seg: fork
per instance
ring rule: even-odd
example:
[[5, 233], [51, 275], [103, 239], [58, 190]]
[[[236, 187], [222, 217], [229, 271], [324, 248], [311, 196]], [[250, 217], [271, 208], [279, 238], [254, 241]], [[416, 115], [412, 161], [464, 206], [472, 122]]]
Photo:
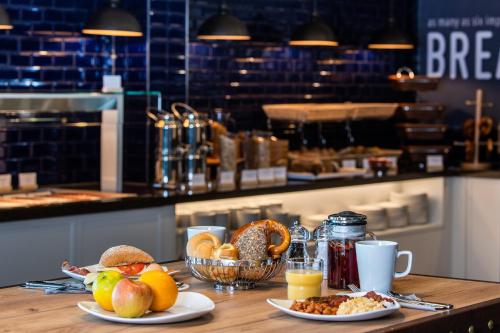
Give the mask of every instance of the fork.
[[[397, 300], [401, 305], [403, 307], [422, 310], [427, 310], [432, 311], [450, 309], [454, 308], [452, 304], [448, 304], [433, 302], [429, 302], [420, 300], [413, 300], [409, 299], [402, 295], [389, 291], [388, 295]], [[348, 287], [351, 291], [356, 292], [361, 292], [362, 290], [354, 284], [349, 284]]]

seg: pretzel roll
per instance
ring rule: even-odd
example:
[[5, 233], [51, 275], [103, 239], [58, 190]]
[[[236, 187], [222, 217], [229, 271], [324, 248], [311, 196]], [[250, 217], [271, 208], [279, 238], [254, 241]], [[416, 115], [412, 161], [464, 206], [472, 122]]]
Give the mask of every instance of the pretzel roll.
[[[265, 254], [276, 259], [278, 257], [287, 250], [290, 244], [290, 234], [287, 227], [276, 221], [268, 219], [252, 222], [241, 227], [235, 231], [231, 239], [231, 243], [237, 247], [240, 254], [240, 259], [251, 259], [258, 260], [263, 259], [261, 252], [263, 246]], [[271, 237], [274, 233], [279, 234], [282, 243], [275, 245], [271, 243]], [[260, 236], [263, 231], [265, 235], [265, 241]]]
[[221, 242], [218, 237], [213, 234], [208, 232], [204, 232], [196, 235], [189, 239], [187, 246], [187, 255], [191, 257], [201, 258], [206, 259], [210, 259], [213, 255], [215, 249], [221, 246]]

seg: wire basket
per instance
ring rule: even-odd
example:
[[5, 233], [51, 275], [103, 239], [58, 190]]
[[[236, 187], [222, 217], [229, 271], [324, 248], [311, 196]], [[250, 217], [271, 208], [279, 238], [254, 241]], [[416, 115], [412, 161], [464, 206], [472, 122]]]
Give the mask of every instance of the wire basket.
[[269, 280], [281, 272], [285, 264], [284, 259], [250, 260], [207, 259], [191, 257], [186, 257], [185, 262], [190, 271], [193, 276], [202, 281], [210, 282], [214, 283], [214, 288], [218, 290], [241, 290], [252, 289], [256, 287], [256, 283]]

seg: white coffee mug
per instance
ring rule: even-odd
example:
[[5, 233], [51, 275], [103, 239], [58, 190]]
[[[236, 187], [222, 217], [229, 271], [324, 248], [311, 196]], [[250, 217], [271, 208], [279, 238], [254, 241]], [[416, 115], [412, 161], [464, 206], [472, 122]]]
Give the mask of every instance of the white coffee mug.
[[[371, 240], [360, 241], [355, 244], [358, 270], [359, 275], [360, 287], [363, 291], [375, 291], [383, 293], [391, 290], [392, 286], [393, 278], [399, 278], [409, 275], [412, 264], [412, 252], [408, 251], [398, 251], [398, 243], [390, 241]], [[407, 266], [404, 272], [395, 272], [396, 259], [403, 255], [408, 255], [408, 261]]]
[[200, 233], [206, 232], [210, 232], [216, 236], [220, 239], [221, 243], [224, 243], [225, 239], [225, 236], [226, 228], [221, 226], [193, 226], [195, 227], [191, 227], [187, 228], [187, 232], [188, 240], [192, 237]]

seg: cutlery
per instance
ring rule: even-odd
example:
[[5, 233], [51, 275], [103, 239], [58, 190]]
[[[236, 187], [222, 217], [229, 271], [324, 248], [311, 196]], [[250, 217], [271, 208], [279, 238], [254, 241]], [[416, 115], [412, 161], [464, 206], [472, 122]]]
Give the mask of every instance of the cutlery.
[[[421, 310], [433, 311], [450, 309], [454, 308], [452, 304], [448, 304], [433, 302], [429, 302], [421, 300], [415, 300], [411, 299], [407, 296], [402, 295], [388, 291], [388, 295], [397, 300], [401, 305], [403, 307]], [[356, 292], [363, 291], [355, 285], [351, 284], [347, 286], [351, 291]]]
[[44, 289], [46, 294], [63, 293], [91, 293], [85, 287], [82, 283], [69, 281], [60, 283], [61, 282], [43, 281], [28, 281], [20, 286], [27, 289]]

